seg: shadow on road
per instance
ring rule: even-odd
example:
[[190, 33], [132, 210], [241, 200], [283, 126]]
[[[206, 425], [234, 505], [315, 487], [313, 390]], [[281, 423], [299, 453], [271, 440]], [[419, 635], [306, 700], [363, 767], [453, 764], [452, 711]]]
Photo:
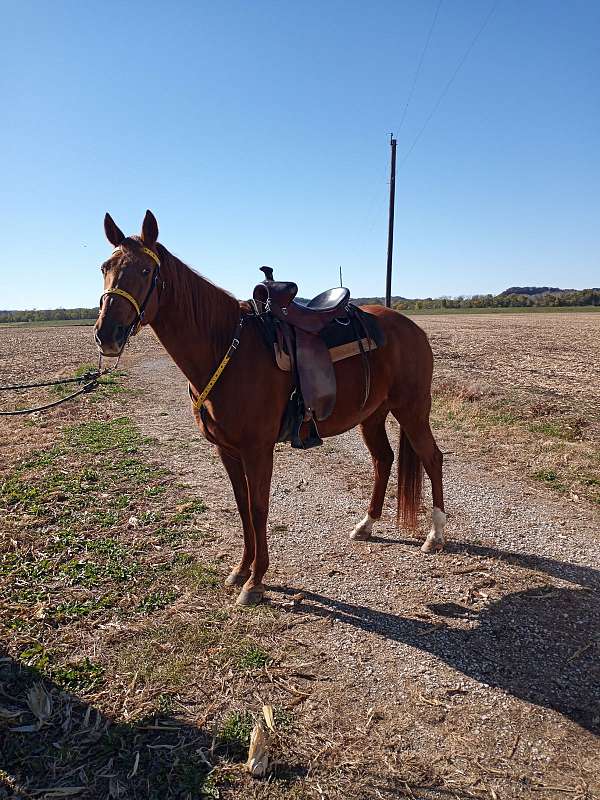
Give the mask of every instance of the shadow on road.
[[[335, 619], [340, 622], [432, 654], [456, 670], [477, 680], [502, 689], [520, 699], [557, 711], [591, 732], [600, 735], [600, 572], [590, 567], [564, 563], [548, 558], [499, 550], [490, 547], [453, 543], [452, 550], [482, 557], [491, 557], [575, 583], [577, 587], [561, 588], [546, 586], [506, 595], [481, 610], [450, 603], [428, 606], [435, 617], [435, 622], [411, 618], [346, 602], [302, 589], [304, 600], [296, 612]], [[451, 626], [450, 621], [458, 617], [477, 621], [475, 628], [463, 629]], [[274, 593], [295, 594], [297, 588], [270, 585], [269, 590]], [[420, 542], [408, 539], [401, 543], [419, 547]], [[392, 541], [373, 537], [372, 542]]]

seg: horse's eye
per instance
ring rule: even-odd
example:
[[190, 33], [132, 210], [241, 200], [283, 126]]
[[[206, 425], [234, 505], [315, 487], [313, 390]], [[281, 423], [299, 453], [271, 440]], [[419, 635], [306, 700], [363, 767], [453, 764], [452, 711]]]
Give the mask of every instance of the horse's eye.
[[143, 268], [142, 271], [142, 275], [145, 276], [149, 274], [150, 273], [150, 269], [148, 268]]

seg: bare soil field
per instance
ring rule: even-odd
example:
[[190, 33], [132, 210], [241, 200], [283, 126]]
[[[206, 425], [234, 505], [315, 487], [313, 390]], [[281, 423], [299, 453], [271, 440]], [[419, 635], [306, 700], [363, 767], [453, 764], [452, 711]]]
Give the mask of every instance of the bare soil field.
[[[32, 418], [3, 418], [0, 445], [1, 564], [0, 569], [0, 797], [165, 798], [530, 798], [600, 798], [600, 495], [600, 358], [597, 314], [419, 316], [417, 321], [430, 336], [436, 360], [433, 424], [444, 453], [449, 543], [446, 553], [426, 557], [415, 540], [394, 527], [392, 481], [383, 519], [370, 542], [349, 542], [348, 535], [365, 511], [371, 487], [370, 461], [356, 430], [303, 454], [278, 445], [270, 519], [269, 603], [256, 609], [238, 608], [221, 582], [238, 555], [242, 533], [229, 483], [213, 448], [195, 433], [183, 379], [148, 331], [134, 340], [123, 361], [123, 373], [92, 396]], [[0, 329], [0, 384], [65, 373], [96, 360], [89, 328]], [[265, 704], [273, 706], [275, 731], [268, 731], [269, 772], [264, 779], [250, 778], [244, 767], [251, 729]], [[41, 389], [21, 402], [57, 396]]]

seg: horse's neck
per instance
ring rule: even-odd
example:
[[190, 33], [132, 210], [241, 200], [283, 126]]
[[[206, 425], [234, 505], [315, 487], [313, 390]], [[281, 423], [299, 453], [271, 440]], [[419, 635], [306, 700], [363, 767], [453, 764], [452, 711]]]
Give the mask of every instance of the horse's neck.
[[231, 295], [208, 281], [167, 252], [167, 257], [162, 260], [161, 271], [165, 284], [158, 312], [151, 326], [167, 351], [192, 385], [199, 390], [203, 389], [220, 362], [232, 341], [239, 320], [240, 310], [239, 304]]

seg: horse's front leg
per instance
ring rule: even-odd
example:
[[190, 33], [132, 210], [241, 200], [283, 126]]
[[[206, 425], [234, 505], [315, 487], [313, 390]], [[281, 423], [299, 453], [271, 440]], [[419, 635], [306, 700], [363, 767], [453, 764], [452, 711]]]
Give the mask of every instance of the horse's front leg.
[[264, 594], [264, 586], [262, 582], [269, 565], [267, 538], [267, 523], [273, 462], [273, 448], [250, 449], [241, 455], [246, 478], [248, 497], [255, 539], [255, 553], [251, 573], [237, 599], [237, 603], [241, 605], [253, 605], [261, 602]]
[[244, 548], [241, 560], [224, 581], [226, 586], [243, 586], [251, 572], [251, 567], [255, 557], [255, 538], [249, 501], [247, 480], [241, 458], [224, 449], [219, 446], [218, 451], [230, 479], [232, 485], [237, 506], [242, 521], [244, 541]]

